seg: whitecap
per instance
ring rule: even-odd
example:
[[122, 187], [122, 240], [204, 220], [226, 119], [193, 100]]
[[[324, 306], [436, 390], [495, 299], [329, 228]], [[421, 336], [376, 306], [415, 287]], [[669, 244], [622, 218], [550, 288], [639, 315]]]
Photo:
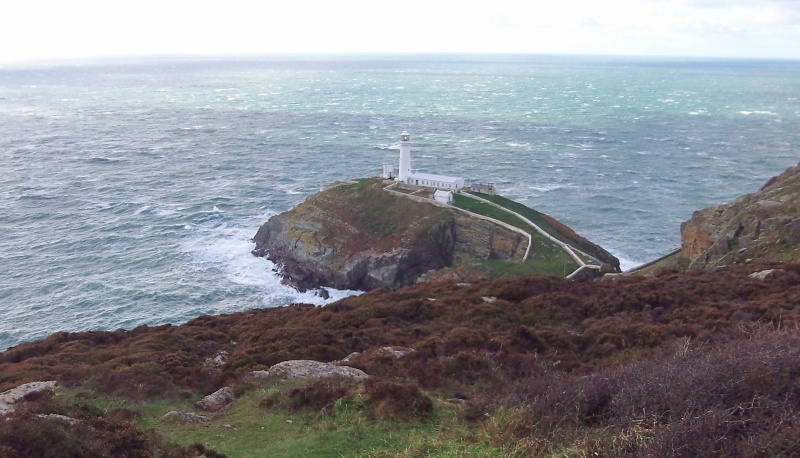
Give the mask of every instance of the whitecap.
[[157, 216], [171, 216], [176, 214], [178, 212], [174, 209], [159, 207], [157, 207], [152, 209], [151, 213]]
[[323, 299], [315, 291], [300, 292], [282, 283], [280, 276], [276, 272], [276, 265], [267, 259], [255, 256], [251, 253], [255, 246], [251, 239], [252, 235], [256, 233], [256, 228], [233, 227], [224, 224], [220, 225], [204, 225], [194, 228], [193, 232], [182, 245], [182, 251], [188, 253], [191, 259], [193, 269], [200, 271], [218, 271], [224, 279], [234, 285], [255, 288], [262, 293], [262, 304], [267, 307], [300, 303], [308, 303], [316, 305], [323, 305], [339, 299], [362, 293], [357, 291], [328, 289], [329, 299]]
[[542, 193], [564, 188], [562, 187], [564, 186], [557, 184], [545, 184], [541, 185], [534, 185], [528, 186], [528, 190], [529, 189], [537, 191], [542, 192]]
[[150, 210], [151, 208], [151, 206], [147, 205], [143, 205], [143, 206], [135, 210], [134, 210], [133, 214], [135, 215], [139, 215]]
[[622, 271], [626, 271], [642, 265], [643, 263], [632, 259], [621, 253], [612, 253], [620, 262], [620, 268]]

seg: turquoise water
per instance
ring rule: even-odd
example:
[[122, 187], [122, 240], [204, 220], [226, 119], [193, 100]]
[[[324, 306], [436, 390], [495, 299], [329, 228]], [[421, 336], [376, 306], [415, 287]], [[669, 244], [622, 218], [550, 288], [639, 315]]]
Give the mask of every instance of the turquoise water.
[[[399, 133], [406, 129], [412, 134], [413, 167], [422, 171], [462, 176], [469, 182], [494, 182], [503, 194], [556, 217], [616, 254], [627, 268], [665, 253], [679, 246], [679, 226], [694, 211], [756, 190], [766, 179], [797, 163], [800, 140], [800, 62], [615, 59], [525, 56], [353, 56], [332, 58], [270, 57], [243, 59], [159, 58], [0, 68], [0, 301], [0, 349], [59, 330], [131, 328], [141, 324], [179, 323], [198, 315], [325, 300], [281, 286], [268, 261], [250, 256], [250, 239], [266, 218], [287, 210], [332, 181], [380, 174], [382, 164], [397, 161]], [[353, 292], [334, 292], [335, 299]]]

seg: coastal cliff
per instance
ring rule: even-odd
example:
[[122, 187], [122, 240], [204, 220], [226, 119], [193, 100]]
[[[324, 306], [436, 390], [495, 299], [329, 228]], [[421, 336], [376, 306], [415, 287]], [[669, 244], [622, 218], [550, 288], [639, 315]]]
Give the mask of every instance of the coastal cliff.
[[492, 259], [497, 260], [522, 259], [528, 242], [523, 235], [487, 221], [473, 218], [444, 207], [395, 195], [383, 190], [384, 184], [379, 180], [364, 180], [335, 184], [310, 197], [293, 209], [272, 218], [260, 228], [254, 238], [256, 245], [254, 254], [268, 258], [277, 264], [286, 283], [303, 290], [325, 287], [366, 290], [381, 288], [397, 289], [414, 283], [421, 275], [475, 259]]
[[[432, 200], [399, 195], [385, 190], [386, 183], [378, 179], [362, 179], [355, 181], [335, 184], [310, 197], [293, 209], [272, 218], [262, 226], [254, 237], [256, 247], [253, 253], [275, 262], [285, 282], [301, 290], [324, 288], [370, 290], [380, 288], [396, 289], [413, 284], [424, 274], [477, 262], [494, 261], [522, 262], [528, 248], [529, 236], [525, 231], [443, 205], [434, 204]], [[576, 238], [576, 244], [613, 262], [617, 260], [601, 248], [579, 237], [572, 231], [548, 217], [552, 226], [564, 229], [559, 236]], [[531, 259], [557, 260], [560, 254], [549, 245], [535, 245]], [[563, 268], [558, 264], [559, 274]]]
[[683, 223], [681, 227], [682, 246], [679, 256], [683, 264], [694, 270], [711, 269], [734, 264], [756, 262], [780, 262], [795, 261], [800, 258], [800, 164], [769, 180], [758, 192], [741, 196], [732, 202], [694, 212], [690, 220]]

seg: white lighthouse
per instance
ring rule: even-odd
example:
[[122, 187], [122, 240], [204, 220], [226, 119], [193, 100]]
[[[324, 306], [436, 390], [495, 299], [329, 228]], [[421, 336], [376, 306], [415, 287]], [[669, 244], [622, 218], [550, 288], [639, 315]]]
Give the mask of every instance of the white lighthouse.
[[410, 177], [411, 173], [410, 136], [407, 131], [403, 131], [401, 135], [400, 147], [398, 179], [399, 181], [404, 182]]
[[[412, 173], [411, 167], [410, 136], [406, 130], [401, 135], [399, 161], [399, 167], [395, 181], [410, 185], [426, 187], [452, 192], [456, 191], [464, 187], [464, 179], [461, 177], [455, 177], [426, 173], [416, 172]], [[385, 179], [390, 179], [394, 178], [394, 165], [384, 165], [382, 177]]]

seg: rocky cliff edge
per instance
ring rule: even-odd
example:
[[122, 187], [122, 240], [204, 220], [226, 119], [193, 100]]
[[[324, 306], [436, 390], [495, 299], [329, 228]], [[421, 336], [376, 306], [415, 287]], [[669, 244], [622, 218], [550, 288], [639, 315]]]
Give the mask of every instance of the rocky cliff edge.
[[681, 247], [680, 256], [690, 269], [711, 269], [739, 263], [772, 261], [779, 262], [795, 261], [800, 258], [800, 163], [779, 175], [768, 180], [758, 192], [742, 196], [732, 202], [694, 212], [690, 220], [681, 225]]

